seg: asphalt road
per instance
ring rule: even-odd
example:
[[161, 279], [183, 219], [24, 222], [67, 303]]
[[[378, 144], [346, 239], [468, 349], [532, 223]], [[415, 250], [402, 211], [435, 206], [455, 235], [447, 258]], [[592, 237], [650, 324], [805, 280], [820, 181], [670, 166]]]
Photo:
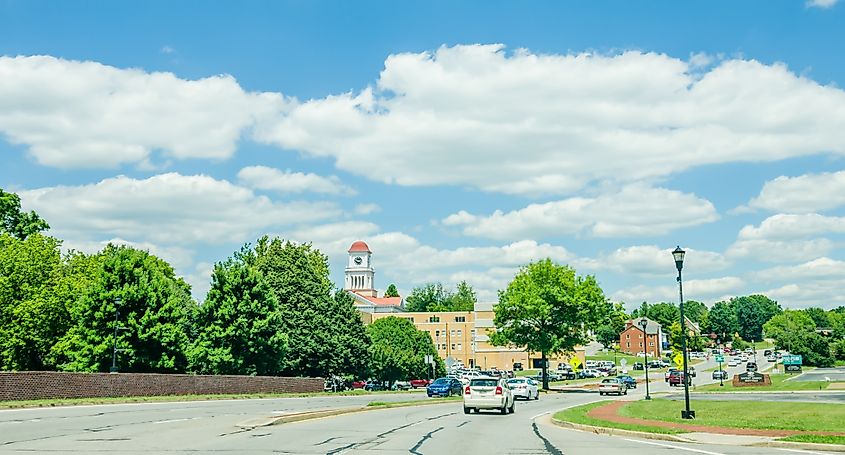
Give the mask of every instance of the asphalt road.
[[[365, 396], [301, 398], [88, 406], [0, 411], [0, 453], [108, 453], [112, 454], [157, 453], [189, 454], [204, 453], [269, 454], [466, 454], [574, 454], [591, 455], [672, 454], [689, 453], [717, 455], [791, 453], [786, 450], [710, 444], [686, 444], [599, 435], [556, 427], [548, 421], [551, 413], [564, 408], [602, 399], [596, 393], [551, 393], [536, 401], [519, 401], [513, 415], [490, 413], [464, 415], [461, 402], [446, 402], [439, 405], [385, 409], [245, 430], [236, 424], [282, 413], [363, 405], [371, 401], [408, 400], [409, 394], [390, 394]], [[622, 399], [640, 399], [645, 392], [641, 386]], [[668, 390], [661, 377], [653, 383], [655, 391]]]
[[831, 381], [845, 381], [845, 368], [819, 368], [806, 372], [794, 378], [795, 381], [825, 381], [829, 379]]

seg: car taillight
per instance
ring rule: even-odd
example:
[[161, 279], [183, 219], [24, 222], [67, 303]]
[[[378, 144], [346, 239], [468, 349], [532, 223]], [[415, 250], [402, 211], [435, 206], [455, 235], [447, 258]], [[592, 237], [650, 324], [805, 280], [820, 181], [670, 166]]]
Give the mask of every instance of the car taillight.
[[466, 386], [464, 390], [464, 393], [468, 395], [469, 394], [471, 393], [470, 386]]
[[497, 395], [501, 395], [503, 394], [503, 390], [501, 386], [497, 386], [496, 389], [495, 394]]

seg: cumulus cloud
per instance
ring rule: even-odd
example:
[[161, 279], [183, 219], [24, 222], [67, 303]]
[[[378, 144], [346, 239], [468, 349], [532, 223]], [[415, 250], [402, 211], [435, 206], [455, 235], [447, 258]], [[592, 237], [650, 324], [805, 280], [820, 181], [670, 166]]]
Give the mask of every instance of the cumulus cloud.
[[839, 0], [807, 0], [805, 5], [809, 8], [810, 7], [822, 8], [825, 9], [833, 7]]
[[616, 237], [654, 235], [664, 234], [675, 229], [703, 224], [717, 220], [718, 215], [712, 203], [694, 195], [661, 188], [653, 188], [640, 185], [629, 185], [617, 193], [608, 194], [592, 198], [578, 197], [538, 204], [531, 204], [524, 208], [506, 213], [498, 210], [488, 216], [480, 216], [461, 211], [445, 218], [442, 223], [448, 226], [462, 226], [464, 234], [499, 239], [534, 238], [546, 235], [579, 234], [583, 233], [596, 237]]
[[338, 215], [339, 211], [333, 204], [297, 202], [278, 203], [229, 182], [202, 175], [187, 176], [168, 172], [145, 179], [138, 179], [122, 176], [105, 179], [95, 184], [76, 186], [60, 186], [26, 190], [19, 192], [24, 205], [33, 209], [50, 222], [54, 232], [61, 237], [71, 239], [121, 238], [158, 244], [201, 243], [228, 241], [240, 242], [248, 240], [261, 230], [273, 226], [302, 224]]
[[[717, 301], [743, 291], [745, 287], [745, 281], [738, 277], [729, 276], [711, 279], [684, 280], [684, 297], [688, 300], [695, 300], [708, 303]], [[619, 290], [611, 294], [611, 300], [625, 302], [630, 305], [635, 306], [644, 301], [653, 302], [665, 301], [674, 302], [678, 300], [678, 289], [676, 285], [655, 286], [639, 285], [631, 288]]]
[[768, 240], [783, 239], [798, 239], [826, 233], [845, 233], [845, 217], [826, 216], [814, 213], [809, 214], [778, 214], [767, 218], [757, 227], [749, 225], [742, 228], [738, 236], [740, 240], [749, 240], [764, 239]]
[[[624, 274], [646, 276], [664, 276], [676, 268], [671, 252], [674, 248], [663, 248], [653, 245], [638, 245], [627, 247], [619, 248], [608, 254], [601, 254], [596, 258], [582, 258], [577, 261], [577, 265], [593, 270], [608, 270]], [[728, 268], [732, 263], [721, 254], [714, 252], [704, 251], [686, 248], [685, 266], [695, 270], [700, 273], [718, 271]]]
[[270, 190], [282, 193], [303, 193], [307, 192], [338, 195], [353, 195], [357, 193], [354, 189], [343, 184], [337, 176], [325, 177], [312, 173], [293, 172], [289, 170], [284, 171], [274, 168], [263, 166], [250, 166], [241, 169], [238, 173], [238, 178], [240, 182], [252, 188], [264, 190]]
[[658, 178], [701, 165], [742, 161], [771, 161], [826, 152], [845, 154], [845, 92], [834, 86], [824, 86], [790, 71], [784, 64], [767, 65], [753, 60], [727, 59], [710, 68], [699, 68], [704, 61], [700, 55], [687, 61], [665, 55], [632, 51], [616, 55], [589, 54], [543, 55], [524, 50], [507, 52], [502, 45], [461, 45], [428, 52], [389, 55], [374, 87], [295, 104], [274, 124], [263, 124], [255, 136], [260, 140], [323, 157], [333, 157], [341, 169], [384, 182], [405, 185], [453, 184], [510, 194], [568, 194], [594, 182], [613, 181], [630, 182]]
[[378, 204], [372, 203], [364, 203], [356, 205], [354, 209], [354, 213], [360, 215], [368, 215], [380, 212], [382, 208]]
[[759, 195], [748, 203], [749, 207], [779, 212], [796, 213], [808, 213], [833, 209], [845, 205], [845, 170], [833, 173], [809, 174], [796, 177], [781, 176], [765, 183]]
[[179, 159], [192, 158], [225, 159], [234, 153], [239, 138], [260, 119], [278, 115], [286, 103], [279, 93], [246, 93], [231, 76], [214, 76], [197, 80], [183, 80], [170, 73], [148, 73], [138, 69], [121, 69], [94, 62], [71, 61], [47, 56], [0, 57], [0, 131], [11, 143], [27, 145], [31, 155], [41, 164], [62, 168], [85, 167], [115, 167], [124, 163], [135, 163], [148, 167], [153, 150], [161, 150], [165, 156]]

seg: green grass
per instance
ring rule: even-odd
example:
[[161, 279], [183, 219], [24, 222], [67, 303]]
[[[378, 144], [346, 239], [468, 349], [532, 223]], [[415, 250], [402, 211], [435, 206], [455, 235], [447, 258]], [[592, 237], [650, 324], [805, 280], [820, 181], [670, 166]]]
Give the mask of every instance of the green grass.
[[754, 342], [754, 346], [755, 350], [766, 349], [773, 349], [773, 345], [775, 345], [771, 342], [765, 341], [757, 341], [759, 342]]
[[83, 405], [166, 402], [185, 401], [200, 401], [273, 398], [297, 398], [327, 396], [353, 396], [389, 393], [390, 394], [408, 394], [413, 392], [405, 391], [392, 391], [370, 392], [359, 389], [345, 392], [284, 393], [274, 394], [267, 393], [251, 394], [223, 394], [150, 396], [142, 397], [108, 397], [86, 398], [63, 398], [34, 400], [0, 401], [0, 409], [49, 407]]
[[831, 436], [807, 434], [805, 435], [799, 435], [791, 436], [779, 439], [781, 441], [810, 443], [833, 444], [845, 445], [845, 436]]
[[610, 353], [604, 353], [590, 356], [586, 356], [586, 360], [605, 361], [612, 361], [616, 360], [616, 364], [619, 365], [619, 363], [623, 358], [627, 360], [629, 367], [635, 362], [641, 362], [643, 361], [641, 357], [639, 357], [627, 354], [617, 353], [615, 356], [612, 352]]
[[587, 425], [614, 428], [635, 431], [666, 434], [674, 434], [683, 433], [684, 431], [673, 429], [655, 427], [643, 425], [615, 423], [593, 418], [587, 416], [588, 412], [597, 407], [607, 404], [609, 401], [600, 401], [563, 410], [554, 414], [554, 419], [569, 422]]
[[464, 398], [461, 396], [452, 396], [448, 397], [436, 398], [390, 402], [380, 401], [374, 401], [370, 402], [365, 406], [370, 407], [382, 407], [386, 408], [410, 406], [421, 404], [431, 404], [444, 401], [459, 401]]
[[[746, 401], [708, 401], [694, 401], [692, 407], [696, 412], [695, 424], [739, 428], [770, 429], [805, 431], [816, 431], [845, 432], [845, 405], [828, 403], [770, 402]], [[635, 401], [621, 408], [620, 415], [650, 420], [684, 423], [690, 423], [680, 418], [680, 411], [683, 407], [683, 402], [663, 399], [657, 399], [650, 401]]]
[[732, 377], [724, 381], [724, 386], [720, 387], [718, 383], [695, 387], [694, 391], [703, 392], [726, 392], [749, 391], [789, 391], [812, 390], [822, 390], [827, 388], [828, 383], [824, 381], [794, 381], [792, 380], [787, 380], [795, 375], [773, 374], [770, 377], [772, 381], [772, 385], [768, 386], [754, 386], [734, 387], [732, 384]]
[[834, 366], [839, 367], [845, 366], [845, 360], [836, 360]]

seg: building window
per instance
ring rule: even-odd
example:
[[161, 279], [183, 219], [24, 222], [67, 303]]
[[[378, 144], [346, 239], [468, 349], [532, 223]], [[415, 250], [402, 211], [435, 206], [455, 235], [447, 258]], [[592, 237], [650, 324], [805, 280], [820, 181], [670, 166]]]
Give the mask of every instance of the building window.
[[458, 351], [462, 351], [462, 343], [458, 343], [457, 345], [457, 349]]
[[454, 350], [456, 350], [456, 344], [454, 343], [451, 344], [451, 349]]
[[653, 347], [655, 346], [655, 344], [652, 340], [649, 345]]
[[436, 330], [435, 333], [435, 337], [439, 338], [440, 336], [440, 330]]
[[630, 339], [630, 334], [626, 334], [626, 339]]
[[457, 337], [462, 337], [462, 331], [463, 330], [459, 329], [457, 331]]
[[630, 342], [627, 342], [626, 344], [627, 346], [625, 347], [630, 348]]
[[639, 335], [640, 340], [641, 339], [643, 338], [643, 334], [641, 332]]
[[456, 316], [455, 318], [455, 322], [466, 322], [466, 320], [465, 316]]
[[639, 344], [640, 347], [643, 347], [643, 343], [641, 341]]
[[450, 336], [453, 337], [455, 337], [456, 336], [455, 331], [456, 330], [451, 330], [450, 332]]
[[440, 318], [437, 316], [431, 316], [430, 315], [429, 322], [434, 323], [440, 322]]

